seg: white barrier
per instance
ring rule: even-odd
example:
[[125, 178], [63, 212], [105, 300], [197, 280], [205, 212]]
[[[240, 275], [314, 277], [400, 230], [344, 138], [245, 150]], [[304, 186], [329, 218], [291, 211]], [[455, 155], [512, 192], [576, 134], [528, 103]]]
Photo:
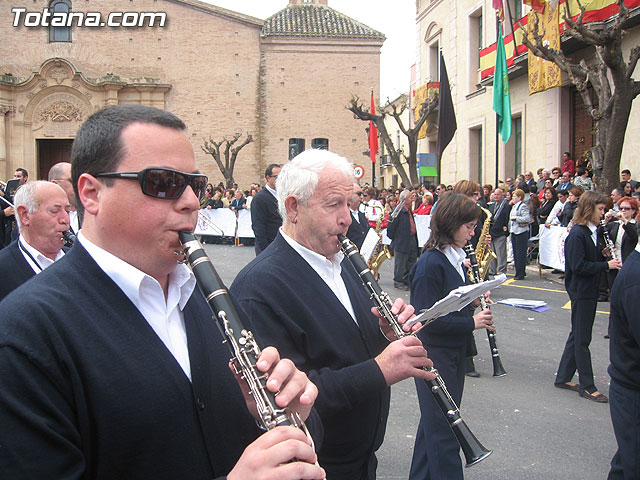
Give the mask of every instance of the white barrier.
[[541, 225], [539, 235], [539, 264], [565, 271], [565, 263], [564, 246], [568, 231], [567, 227], [555, 226], [548, 228]]
[[234, 237], [236, 232], [237, 219], [235, 213], [229, 209], [222, 208], [218, 209], [203, 209], [198, 212], [198, 221], [194, 233], [198, 235], [223, 236]]
[[[431, 216], [429, 215], [414, 215], [414, 218], [416, 226], [416, 231], [418, 239], [418, 245], [420, 249], [425, 245], [429, 238], [431, 232], [430, 228]], [[386, 245], [390, 245], [392, 241], [386, 234], [387, 229], [383, 229], [381, 233], [382, 233], [382, 244]]]
[[237, 225], [237, 231], [236, 236], [239, 238], [256, 238], [252, 229], [251, 215], [249, 210], [242, 210], [238, 212]]

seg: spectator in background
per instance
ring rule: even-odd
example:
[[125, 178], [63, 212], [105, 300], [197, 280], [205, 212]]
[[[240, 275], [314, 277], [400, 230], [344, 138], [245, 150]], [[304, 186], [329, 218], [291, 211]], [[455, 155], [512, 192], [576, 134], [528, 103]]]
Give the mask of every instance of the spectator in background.
[[631, 174], [630, 170], [626, 169], [625, 169], [621, 171], [621, 181], [625, 181], [630, 182], [634, 191], [635, 191], [638, 186], [639, 184], [640, 186], [640, 182], [631, 179]]
[[622, 195], [625, 196], [629, 196], [633, 193], [633, 189], [631, 183], [627, 181], [623, 181], [620, 183], [620, 187], [622, 191]]
[[545, 188], [545, 184], [546, 180], [550, 178], [550, 171], [551, 170], [539, 168], [537, 172], [538, 176], [538, 180], [537, 180], [536, 184], [538, 188], [538, 192], [540, 192]]
[[570, 152], [564, 152], [563, 157], [563, 162], [561, 168], [561, 172], [563, 173], [568, 172], [570, 175], [570, 179], [574, 176], [576, 172], [576, 168], [575, 163], [571, 156]]
[[282, 219], [278, 209], [278, 201], [276, 187], [278, 176], [281, 170], [281, 166], [277, 164], [270, 164], [265, 171], [265, 187], [257, 193], [252, 203], [251, 216], [252, 226], [255, 236], [255, 251], [257, 257], [275, 238], [282, 223]]
[[560, 177], [560, 182], [557, 187], [556, 186], [557, 191], [569, 191], [575, 186], [571, 183], [571, 179], [572, 175], [568, 172], [563, 172], [561, 178]]
[[558, 191], [557, 196], [558, 200], [552, 209], [545, 223], [545, 227], [548, 228], [552, 225], [560, 225], [560, 215], [561, 215], [568, 198], [568, 192], [564, 191]]
[[489, 274], [494, 275], [507, 272], [507, 238], [509, 234], [508, 228], [509, 222], [509, 216], [511, 208], [505, 197], [502, 189], [496, 188], [493, 193], [493, 202], [489, 204], [489, 209], [492, 214], [492, 221], [490, 230], [492, 249], [496, 254], [497, 258], [490, 266], [489, 270]]
[[544, 197], [538, 211], [538, 222], [540, 225], [545, 224], [548, 218], [550, 213], [557, 201], [557, 194], [555, 188], [549, 187], [544, 189], [543, 193]]
[[584, 191], [590, 190], [594, 190], [593, 180], [589, 177], [588, 172], [584, 167], [578, 167], [576, 176], [574, 179], [574, 185], [583, 188]]
[[525, 270], [526, 264], [526, 253], [529, 234], [529, 226], [531, 219], [528, 206], [524, 199], [525, 194], [520, 188], [513, 191], [513, 197], [514, 205], [510, 213], [510, 221], [509, 230], [511, 237], [515, 270], [515, 280], [523, 280], [526, 274]]
[[613, 189], [610, 197], [613, 202], [613, 208], [612, 208], [614, 212], [618, 212], [618, 202], [624, 197], [622, 189], [619, 187]]
[[395, 254], [394, 267], [394, 287], [404, 291], [409, 291], [409, 273], [416, 262], [418, 254], [418, 247], [415, 221], [411, 209], [411, 205], [416, 195], [406, 190], [400, 194], [399, 204], [404, 205], [395, 218], [390, 218], [387, 229], [387, 236], [392, 239], [392, 245]]
[[414, 215], [429, 215], [432, 209], [433, 205], [433, 198], [430, 193], [425, 193], [422, 197], [422, 202], [413, 210]]
[[206, 209], [212, 209], [225, 208], [221, 199], [222, 197], [222, 193], [218, 190], [217, 190], [213, 193], [213, 197], [208, 200], [206, 205]]
[[512, 177], [507, 177], [505, 182], [507, 185], [507, 189], [512, 192], [516, 187], [514, 180]]
[[229, 208], [237, 214], [238, 212], [247, 208], [246, 205], [246, 197], [245, 199], [243, 193], [240, 189], [235, 192], [235, 197], [233, 201], [231, 203]]
[[560, 178], [562, 173], [560, 167], [553, 167], [551, 173], [552, 171], [553, 186], [557, 189], [560, 182]]
[[563, 209], [562, 213], [559, 218], [561, 226], [566, 227], [570, 227], [573, 217], [575, 211], [577, 207], [578, 203], [580, 197], [584, 192], [581, 187], [573, 187], [569, 192], [568, 197]]
[[377, 222], [378, 218], [384, 213], [384, 209], [382, 204], [377, 198], [377, 193], [375, 188], [371, 187], [362, 188], [363, 194], [361, 202], [360, 209], [365, 215], [369, 222]]
[[[553, 181], [549, 178], [545, 180], [545, 183], [543, 189], [539, 191], [538, 196], [538, 197], [541, 202], [544, 200], [544, 196], [545, 192], [548, 188], [553, 188]], [[555, 187], [554, 190], [555, 192]]]
[[[538, 212], [540, 207], [540, 202], [538, 197], [535, 192], [530, 195], [528, 202], [528, 206], [530, 214], [531, 219], [530, 228], [530, 236], [534, 237], [538, 235], [539, 231], [539, 225], [537, 221]], [[536, 185], [533, 185], [533, 189], [537, 188]]]
[[490, 184], [486, 184], [482, 186], [482, 196], [480, 200], [479, 198], [479, 203], [485, 208], [487, 208], [487, 206], [492, 200], [491, 201], [491, 196], [494, 190], [493, 191], [493, 186]]
[[531, 171], [526, 171], [524, 174], [524, 182], [531, 190], [531, 187], [535, 185], [537, 189], [537, 185], [536, 182], [533, 178], [533, 175]]

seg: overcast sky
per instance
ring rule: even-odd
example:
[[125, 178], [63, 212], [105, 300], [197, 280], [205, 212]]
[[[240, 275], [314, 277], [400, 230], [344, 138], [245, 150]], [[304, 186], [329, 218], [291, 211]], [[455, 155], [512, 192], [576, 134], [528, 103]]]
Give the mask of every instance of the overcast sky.
[[[385, 34], [386, 39], [381, 50], [381, 98], [383, 104], [388, 96], [391, 101], [403, 93], [408, 93], [410, 80], [410, 68], [415, 62], [416, 43], [415, 38], [416, 27], [415, 22], [415, 0], [328, 0], [328, 6], [368, 26]], [[289, 0], [203, 0], [209, 3], [258, 18], [265, 19], [274, 14], [288, 5]]]

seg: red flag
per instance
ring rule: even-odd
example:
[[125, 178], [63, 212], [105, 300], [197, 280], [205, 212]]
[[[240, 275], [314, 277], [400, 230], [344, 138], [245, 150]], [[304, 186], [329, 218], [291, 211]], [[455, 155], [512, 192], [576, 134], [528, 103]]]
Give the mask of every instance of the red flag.
[[[370, 153], [370, 156], [372, 163], [376, 163], [376, 155], [378, 151], [378, 133], [377, 128], [373, 121], [370, 121], [369, 128], [369, 134], [368, 141]], [[375, 108], [374, 104], [373, 89], [371, 92], [371, 106], [370, 113], [375, 115]]]

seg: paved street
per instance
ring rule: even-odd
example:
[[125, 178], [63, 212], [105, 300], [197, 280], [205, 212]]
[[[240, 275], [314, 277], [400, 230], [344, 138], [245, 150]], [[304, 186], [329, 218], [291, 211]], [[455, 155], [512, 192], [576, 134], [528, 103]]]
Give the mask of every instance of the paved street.
[[[483, 375], [477, 379], [466, 379], [462, 410], [463, 417], [477, 438], [494, 453], [481, 463], [464, 471], [467, 480], [583, 479], [605, 479], [616, 446], [607, 405], [594, 403], [579, 397], [577, 393], [553, 388], [554, 375], [569, 331], [570, 311], [564, 308], [569, 300], [558, 277], [544, 270], [542, 279], [538, 278], [537, 268], [529, 267], [526, 280], [514, 282], [512, 278], [492, 294], [494, 301], [512, 297], [546, 301], [552, 309], [540, 314], [500, 304], [493, 307], [499, 349], [507, 376], [494, 379], [486, 332], [475, 332], [479, 355], [476, 359], [476, 369]], [[392, 404], [385, 442], [379, 452], [378, 479], [407, 479], [419, 412], [413, 381], [406, 381], [392, 387]], [[608, 341], [603, 338], [608, 322], [608, 303], [599, 303], [593, 334], [591, 350], [596, 385], [601, 392], [608, 395]], [[236, 247], [220, 245], [206, 245], [207, 250], [224, 281], [229, 285], [239, 270], [254, 257], [253, 247]], [[381, 285], [392, 297], [403, 296], [408, 302], [408, 293], [394, 290], [392, 279], [393, 260], [383, 263]]]

